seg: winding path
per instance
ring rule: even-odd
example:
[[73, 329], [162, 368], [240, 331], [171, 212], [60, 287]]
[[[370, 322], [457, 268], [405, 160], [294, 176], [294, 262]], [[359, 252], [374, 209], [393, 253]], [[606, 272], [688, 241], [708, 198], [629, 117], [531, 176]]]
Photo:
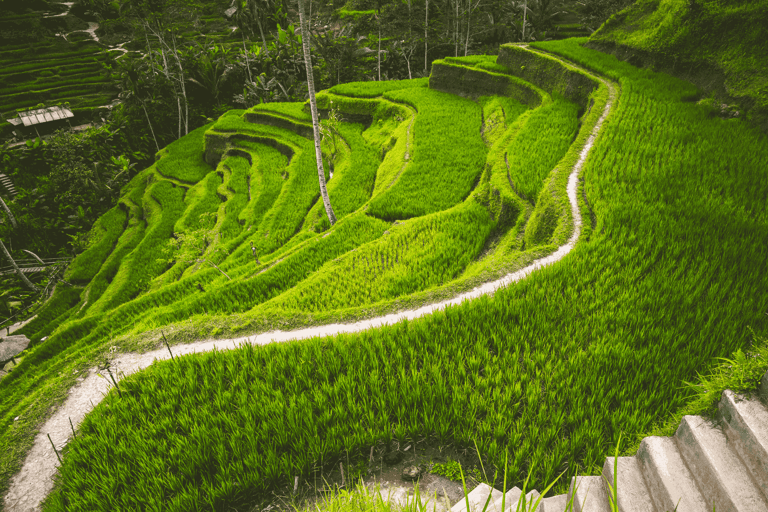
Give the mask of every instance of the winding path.
[[[520, 270], [461, 294], [452, 299], [410, 310], [348, 324], [332, 324], [307, 328], [288, 332], [278, 331], [263, 333], [255, 336], [232, 339], [203, 341], [184, 345], [176, 345], [172, 348], [174, 356], [207, 351], [232, 349], [246, 341], [261, 345], [277, 342], [356, 332], [398, 322], [404, 319], [412, 320], [480, 296], [493, 293], [498, 289], [520, 280], [536, 270], [561, 260], [572, 250], [580, 235], [582, 220], [577, 201], [577, 189], [579, 174], [608, 115], [616, 98], [616, 90], [613, 84], [575, 64], [548, 53], [535, 51], [555, 58], [596, 78], [608, 88], [609, 98], [605, 105], [601, 116], [593, 128], [570, 174], [567, 187], [567, 193], [575, 229], [568, 241], [553, 253]], [[90, 374], [76, 379], [81, 382], [69, 390], [69, 397], [40, 428], [21, 470], [12, 479], [9, 491], [4, 498], [6, 510], [10, 512], [41, 511], [40, 503], [53, 488], [53, 478], [57, 470], [58, 462], [47, 436], [48, 434], [58, 451], [68, 443], [71, 435], [69, 419], [77, 426], [111, 388], [108, 378], [100, 378], [98, 367], [92, 367]], [[166, 348], [149, 352], [117, 354], [111, 365], [117, 370], [112, 374], [119, 379], [149, 366], [155, 359], [164, 360], [171, 356]]]

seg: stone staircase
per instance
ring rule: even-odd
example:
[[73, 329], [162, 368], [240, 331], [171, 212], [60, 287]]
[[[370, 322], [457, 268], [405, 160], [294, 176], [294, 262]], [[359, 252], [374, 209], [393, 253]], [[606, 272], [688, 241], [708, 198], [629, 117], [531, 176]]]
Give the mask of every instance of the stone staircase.
[[[614, 482], [614, 463], [617, 462], [617, 499], [619, 512], [673, 512], [677, 506], [677, 512], [712, 512], [714, 506], [716, 512], [768, 512], [768, 378], [767, 371], [761, 380], [757, 398], [749, 400], [728, 390], [724, 391], [718, 407], [723, 420], [720, 427], [699, 416], [685, 416], [673, 437], [646, 437], [641, 443], [636, 455], [631, 457], [607, 457], [600, 476], [580, 476], [572, 479], [569, 493], [542, 499], [536, 512], [565, 512], [569, 500], [573, 502], [572, 512], [611, 512], [612, 495], [605, 481]], [[503, 493], [482, 483], [468, 494], [471, 510], [467, 511], [465, 497], [453, 505], [444, 497], [422, 495], [421, 500], [429, 512], [481, 512], [490, 494], [487, 512], [515, 512], [522, 493], [517, 487], [507, 491], [505, 511], [501, 511]], [[400, 506], [414, 500], [404, 488], [385, 488], [380, 491], [382, 498]], [[530, 504], [539, 498], [539, 493], [534, 489], [526, 495], [525, 511], [532, 510]]]
[[9, 177], [4, 174], [0, 174], [0, 186], [6, 190], [9, 195], [14, 196], [17, 194], [16, 190], [12, 182]]

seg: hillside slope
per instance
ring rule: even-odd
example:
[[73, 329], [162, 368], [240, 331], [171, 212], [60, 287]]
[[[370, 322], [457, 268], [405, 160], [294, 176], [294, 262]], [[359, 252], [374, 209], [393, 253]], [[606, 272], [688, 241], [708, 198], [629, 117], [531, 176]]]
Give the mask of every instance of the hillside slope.
[[695, 84], [711, 96], [712, 114], [732, 116], [736, 111], [768, 134], [768, 27], [768, 0], [639, 0], [629, 8], [615, 15], [591, 36], [587, 47], [610, 53], [634, 65], [662, 71]]
[[[0, 380], [0, 491], [7, 503], [26, 492], [17, 479], [33, 446], [59, 472], [43, 510], [131, 510], [143, 503], [169, 510], [246, 510], [299, 481], [306, 491], [317, 467], [320, 479], [344, 465], [347, 476], [364, 474], [374, 451], [381, 458], [390, 445], [428, 438], [487, 455], [487, 478], [498, 487], [507, 457], [513, 486], [530, 470], [532, 488], [568, 473], [552, 491], [563, 494], [573, 473], [596, 472], [623, 433], [634, 437], [664, 422], [690, 398], [684, 386], [715, 361], [744, 349], [768, 328], [768, 287], [767, 138], [738, 119], [716, 119], [689, 99], [699, 94], [691, 84], [622, 62], [570, 40], [501, 47], [498, 58], [477, 56], [436, 63], [428, 80], [344, 84], [318, 94], [319, 108], [339, 107], [343, 118], [338, 143], [324, 142], [329, 195], [340, 220], [328, 227], [320, 203], [307, 114], [300, 104], [267, 104], [228, 114], [172, 144], [124, 189], [119, 206], [103, 216], [93, 231], [93, 245], [75, 260], [49, 305], [21, 331], [33, 340], [11, 373]], [[296, 333], [296, 327], [339, 324], [433, 303], [516, 270], [563, 247], [573, 234], [575, 243], [565, 257], [494, 293], [419, 317], [358, 332], [271, 344], [275, 329]], [[85, 376], [107, 369], [118, 386], [81, 416], [47, 438], [44, 425]], [[118, 367], [96, 366], [115, 352], [151, 354], [160, 348], [165, 358], [121, 379]], [[260, 335], [266, 344], [243, 343], [224, 351], [184, 352], [196, 343], [231, 343], [234, 338]]]

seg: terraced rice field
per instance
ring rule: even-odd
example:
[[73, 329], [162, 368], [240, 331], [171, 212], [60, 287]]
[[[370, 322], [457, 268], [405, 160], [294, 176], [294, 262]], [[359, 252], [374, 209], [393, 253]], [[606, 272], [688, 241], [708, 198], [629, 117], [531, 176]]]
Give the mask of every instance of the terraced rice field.
[[[551, 492], [562, 494], [575, 471], [594, 475], [622, 432], [638, 439], [621, 454], [632, 454], [644, 433], [665, 422], [689, 396], [679, 388], [719, 357], [728, 357], [767, 329], [768, 219], [766, 212], [768, 145], [764, 137], [740, 123], [710, 118], [690, 100], [698, 93], [688, 84], [624, 64], [569, 40], [526, 47], [503, 46], [498, 59], [473, 58], [436, 62], [429, 80], [341, 85], [318, 94], [319, 109], [338, 108], [344, 121], [336, 147], [323, 143], [328, 192], [339, 222], [330, 227], [320, 200], [309, 116], [299, 104], [271, 104], [229, 113], [168, 146], [161, 159], [126, 185], [118, 206], [97, 221], [91, 247], [74, 261], [66, 277], [75, 287], [60, 286], [46, 309], [22, 330], [33, 342], [16, 370], [0, 381], [0, 447], [18, 436], [17, 449], [0, 454], [0, 489], [8, 487], [50, 406], [113, 346], [124, 352], [152, 350], [200, 339], [224, 339], [374, 317], [446, 299], [522, 268], [575, 238], [576, 246], [562, 260], [494, 293], [414, 320], [352, 334], [175, 357], [127, 377], [78, 425], [77, 437], [60, 450], [63, 462], [45, 510], [111, 510], [147, 504], [172, 510], [246, 509], [270, 492], [308, 480], [314, 468], [363, 463], [373, 445], [428, 436], [470, 448], [474, 439], [488, 459], [488, 478], [509, 459], [512, 485], [519, 485], [533, 467], [529, 488], [543, 488], [564, 470], [568, 473]], [[569, 177], [600, 117], [610, 110], [573, 185], [582, 222], [578, 232], [568, 197]]]
[[[43, 103], [47, 105], [69, 102], [75, 116], [89, 118], [94, 110], [113, 101], [118, 93], [102, 64], [106, 61], [107, 50], [94, 40], [94, 34], [88, 33], [98, 24], [86, 22], [68, 13], [73, 3], [51, 4], [55, 11], [50, 13], [39, 12], [17, 15], [4, 12], [0, 15], [0, 29], [5, 37], [0, 38], [0, 138], [11, 135], [12, 125], [5, 120], [16, 117], [16, 109], [23, 109]], [[43, 30], [38, 38], [29, 36], [36, 30]], [[45, 35], [53, 32], [56, 36]]]

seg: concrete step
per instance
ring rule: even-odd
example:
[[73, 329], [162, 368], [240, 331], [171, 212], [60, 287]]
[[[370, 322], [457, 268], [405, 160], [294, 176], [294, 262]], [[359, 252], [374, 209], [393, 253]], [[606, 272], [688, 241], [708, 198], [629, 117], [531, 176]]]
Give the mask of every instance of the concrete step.
[[[501, 502], [502, 492], [495, 489], [484, 483], [480, 483], [475, 489], [470, 492], [467, 496], [469, 503], [469, 512], [481, 512], [490, 494], [491, 498], [486, 512], [501, 512]], [[451, 508], [451, 512], [468, 512], [467, 505], [467, 499], [462, 499]]]
[[763, 497], [768, 499], [768, 408], [757, 400], [744, 400], [743, 396], [734, 394], [731, 390], [725, 390], [719, 405], [719, 409], [724, 419], [723, 428], [730, 447], [735, 451], [749, 472], [753, 480], [762, 493]]
[[683, 416], [680, 426], [675, 434], [680, 452], [688, 467], [692, 469], [700, 488], [704, 493], [709, 509], [714, 505], [718, 512], [766, 512], [768, 505], [761, 492], [752, 480], [747, 469], [734, 451], [730, 449], [726, 436], [721, 430], [709, 424], [704, 418], [697, 416]]
[[568, 494], [562, 494], [542, 499], [539, 507], [536, 512], [565, 512], [567, 507], [568, 499]]
[[580, 476], [571, 478], [571, 484], [568, 495], [569, 500], [573, 495], [573, 512], [611, 512], [610, 503], [608, 497], [607, 488], [603, 480], [602, 476]]
[[[517, 487], [515, 487], [507, 492], [504, 505], [504, 512], [518, 512], [518, 507], [520, 512], [532, 510], [533, 503], [541, 496], [535, 489], [527, 492], [523, 500], [522, 490]], [[500, 510], [502, 503], [500, 498], [494, 505]], [[537, 512], [541, 510], [541, 504], [537, 510]], [[476, 512], [480, 512], [480, 509]]]
[[707, 505], [690, 471], [686, 465], [679, 451], [675, 438], [650, 436], [643, 439], [637, 452], [636, 456], [655, 507], [658, 512], [673, 511], [677, 505], [677, 512], [711, 512], [711, 507], [707, 510]]
[[[719, 406], [723, 419], [723, 428], [718, 428], [700, 416], [684, 416], [673, 438], [650, 436], [643, 439], [635, 457], [606, 457], [601, 476], [580, 476], [572, 479], [568, 494], [544, 498], [538, 505], [537, 512], [567, 512], [568, 501], [573, 501], [572, 512], [612, 512], [614, 469], [616, 463], [617, 509], [621, 512], [710, 512], [715, 508], [716, 512], [768, 512], [768, 371], [762, 377], [758, 391], [761, 400], [747, 400], [729, 390], [724, 391]], [[516, 512], [523, 491], [516, 487], [507, 492], [505, 505], [502, 511], [502, 492], [480, 483], [469, 495], [470, 511], [462, 498], [448, 512], [480, 512], [490, 494], [488, 512]], [[534, 490], [526, 496], [526, 507], [519, 512], [529, 512], [540, 493]]]
[[611, 485], [606, 487], [609, 497], [609, 502], [613, 502], [613, 493], [611, 489], [614, 485], [614, 465], [616, 462], [616, 488], [618, 489], [617, 498], [618, 507], [621, 512], [656, 512], [638, 461], [635, 457], [607, 457], [603, 467], [602, 476]]
[[15, 196], [17, 193], [13, 184], [9, 177], [3, 174], [0, 174], [0, 184], [11, 196]]

